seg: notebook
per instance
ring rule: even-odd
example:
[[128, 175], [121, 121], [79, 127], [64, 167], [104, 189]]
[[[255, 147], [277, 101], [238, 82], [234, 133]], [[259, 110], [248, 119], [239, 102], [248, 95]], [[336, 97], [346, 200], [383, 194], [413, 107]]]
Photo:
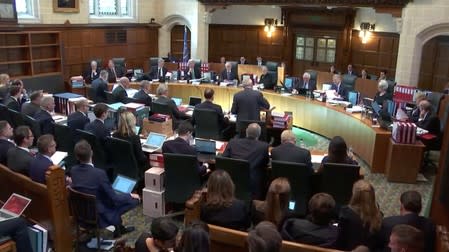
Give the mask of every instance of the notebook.
[[135, 186], [137, 181], [128, 177], [118, 174], [112, 186], [115, 191], [119, 193], [123, 193], [127, 194], [131, 193]]
[[189, 99], [189, 107], [194, 107], [199, 104], [201, 103], [202, 99], [200, 97], [196, 97], [190, 96]]
[[150, 132], [146, 140], [143, 144], [143, 147], [147, 149], [144, 151], [153, 152], [161, 148], [163, 144], [167, 137], [166, 135]]
[[182, 103], [182, 99], [180, 98], [172, 97], [171, 99], [175, 102], [176, 106], [180, 106]]
[[14, 193], [8, 198], [8, 199], [1, 209], [0, 210], [0, 222], [11, 219], [19, 217], [24, 211], [31, 201], [32, 200], [21, 195]]

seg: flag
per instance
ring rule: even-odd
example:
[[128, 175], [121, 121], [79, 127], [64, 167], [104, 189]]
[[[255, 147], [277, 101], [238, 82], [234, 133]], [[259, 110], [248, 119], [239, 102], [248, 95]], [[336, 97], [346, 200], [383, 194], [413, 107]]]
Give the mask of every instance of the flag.
[[187, 26], [184, 26], [184, 30], [183, 45], [183, 60], [181, 61], [186, 62], [188, 61], [190, 57], [189, 56], [189, 51], [187, 39]]

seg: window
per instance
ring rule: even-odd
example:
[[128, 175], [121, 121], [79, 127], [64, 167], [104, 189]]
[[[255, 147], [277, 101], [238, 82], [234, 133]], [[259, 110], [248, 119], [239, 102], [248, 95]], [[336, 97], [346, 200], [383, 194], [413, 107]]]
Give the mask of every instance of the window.
[[320, 37], [316, 37], [318, 38], [313, 37], [297, 36], [296, 39], [296, 53], [295, 58], [298, 60], [310, 61], [314, 61], [326, 63], [335, 63], [336, 47], [336, 38]]
[[38, 7], [37, 0], [16, 0], [16, 8], [17, 14], [19, 21], [22, 20], [28, 21], [37, 20], [38, 16], [37, 9], [39, 9], [34, 7]]
[[134, 18], [133, 11], [133, 5], [136, 0], [89, 0], [89, 13], [90, 17], [97, 18]]

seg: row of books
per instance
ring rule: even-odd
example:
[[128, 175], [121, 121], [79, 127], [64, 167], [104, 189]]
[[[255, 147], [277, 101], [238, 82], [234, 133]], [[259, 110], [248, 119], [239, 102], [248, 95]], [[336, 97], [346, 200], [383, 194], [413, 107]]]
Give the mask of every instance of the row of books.
[[41, 226], [37, 224], [28, 227], [28, 231], [30, 240], [32, 246], [33, 252], [47, 252], [48, 246], [48, 231], [44, 228]]

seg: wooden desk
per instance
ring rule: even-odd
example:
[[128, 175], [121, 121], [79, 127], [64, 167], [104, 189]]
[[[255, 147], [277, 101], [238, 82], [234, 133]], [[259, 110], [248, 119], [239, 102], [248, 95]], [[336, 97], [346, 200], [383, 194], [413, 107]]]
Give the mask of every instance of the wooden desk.
[[[389, 139], [391, 136], [391, 132], [378, 128], [373, 128], [369, 119], [362, 119], [360, 114], [347, 114], [342, 107], [336, 107], [317, 101], [307, 101], [304, 97], [296, 96], [285, 96], [269, 91], [264, 91], [263, 94], [267, 99], [272, 107], [276, 105], [277, 111], [289, 111], [293, 112], [293, 125], [307, 129], [329, 138], [339, 135], [345, 139], [348, 145], [352, 147], [355, 153], [371, 166], [371, 172], [378, 173], [383, 173], [385, 169], [385, 162], [387, 155], [387, 148]], [[203, 97], [204, 90], [209, 87], [215, 90], [214, 102], [220, 105], [226, 110], [231, 108], [234, 94], [242, 90], [241, 88], [233, 87], [222, 87], [214, 85], [194, 85], [175, 83], [169, 85], [169, 95], [175, 97], [179, 97], [186, 101], [192, 96]], [[154, 94], [158, 84], [154, 83], [151, 87]]]
[[388, 150], [386, 162], [386, 174], [387, 180], [391, 182], [412, 183], [416, 183], [416, 179], [422, 163], [422, 159], [425, 146], [419, 141], [415, 144], [403, 144], [395, 143], [391, 138], [388, 146]]

